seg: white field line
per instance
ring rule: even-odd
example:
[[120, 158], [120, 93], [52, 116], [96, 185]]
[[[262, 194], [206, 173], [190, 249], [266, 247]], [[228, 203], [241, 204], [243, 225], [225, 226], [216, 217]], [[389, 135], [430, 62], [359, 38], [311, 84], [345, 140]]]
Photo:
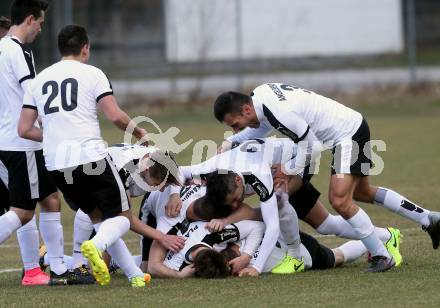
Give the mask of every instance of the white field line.
[[[7, 269], [0, 269], [0, 274], [5, 273], [22, 271], [22, 268], [11, 268]], [[422, 229], [419, 227], [417, 228], [412, 228], [400, 229], [402, 233], [409, 232], [419, 231]], [[11, 244], [9, 245], [0, 245], [0, 248], [18, 248], [18, 244]], [[329, 237], [333, 237], [334, 235], [313, 234], [314, 237], [319, 238]], [[125, 241], [127, 243], [132, 243], [139, 242], [139, 240], [130, 239]], [[66, 243], [64, 243], [66, 247], [67, 246], [71, 246], [74, 244], [70, 242]]]

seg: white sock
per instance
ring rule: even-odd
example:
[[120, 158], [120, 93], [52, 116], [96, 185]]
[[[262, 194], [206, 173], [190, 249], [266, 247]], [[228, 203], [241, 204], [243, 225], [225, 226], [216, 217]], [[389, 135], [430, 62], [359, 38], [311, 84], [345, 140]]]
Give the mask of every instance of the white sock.
[[[63, 257], [63, 261], [67, 268], [68, 270], [76, 268], [74, 267], [75, 263], [73, 262], [73, 258], [70, 256], [64, 255]], [[46, 253], [43, 258], [44, 260], [44, 265], [49, 266], [49, 258], [47, 253]]]
[[137, 256], [133, 256], [133, 259], [136, 265], [136, 266], [140, 267], [142, 262], [142, 255], [135, 255]]
[[377, 191], [375, 196], [374, 203], [382, 206], [400, 215], [420, 224], [421, 225], [426, 227], [429, 226], [429, 221], [428, 216], [430, 211], [425, 209], [410, 201], [398, 193], [390, 189], [379, 187]]
[[47, 253], [49, 260], [51, 271], [58, 275], [65, 273], [67, 270], [67, 268], [63, 261], [64, 251], [63, 229], [61, 223], [61, 212], [45, 212], [40, 214], [40, 232], [47, 248]]
[[15, 231], [22, 226], [22, 224], [17, 214], [13, 211], [8, 211], [7, 213], [1, 216], [0, 217], [0, 244], [7, 240], [12, 234]]
[[35, 214], [32, 219], [26, 224], [17, 230], [17, 238], [20, 248], [23, 263], [25, 270], [33, 269], [39, 267], [39, 235], [36, 223], [36, 219]]
[[92, 240], [96, 247], [102, 251], [106, 250], [126, 233], [127, 233], [130, 227], [130, 223], [129, 219], [123, 216], [117, 216], [112, 218], [107, 219], [100, 223], [94, 225], [96, 233]]
[[299, 259], [301, 258], [301, 251], [300, 246], [301, 242], [299, 232], [299, 224], [297, 214], [295, 210], [292, 205], [288, 201], [288, 196], [285, 192], [277, 196], [278, 202], [278, 210], [280, 226], [280, 231], [287, 244], [288, 249], [287, 254], [292, 257]]
[[89, 240], [94, 228], [91, 220], [88, 215], [83, 212], [80, 208], [75, 215], [74, 223], [73, 246], [73, 252], [72, 256], [73, 260], [73, 267], [75, 268], [87, 263], [87, 261], [84, 257], [81, 252], [81, 245], [84, 241]]
[[354, 216], [347, 220], [348, 222], [353, 228], [358, 235], [358, 237], [367, 248], [372, 256], [384, 256], [390, 259], [390, 256], [387, 250], [374, 231], [374, 227], [368, 215], [360, 208]]
[[122, 239], [118, 239], [114, 244], [108, 247], [107, 251], [115, 262], [123, 271], [129, 280], [134, 277], [143, 277], [144, 274], [136, 264], [132, 256], [125, 243]]
[[[358, 235], [353, 228], [344, 218], [339, 215], [335, 215], [329, 214], [327, 218], [316, 228], [316, 231], [321, 234], [328, 235], [335, 235], [339, 237], [350, 239], [358, 239]], [[380, 240], [385, 243], [390, 239], [391, 235], [389, 231], [385, 228], [375, 227], [375, 231]]]
[[338, 247], [336, 248], [341, 250], [344, 256], [344, 263], [348, 263], [354, 261], [360, 257], [368, 251], [364, 244], [361, 241], [357, 240], [359, 241], [349, 241], [345, 243]]

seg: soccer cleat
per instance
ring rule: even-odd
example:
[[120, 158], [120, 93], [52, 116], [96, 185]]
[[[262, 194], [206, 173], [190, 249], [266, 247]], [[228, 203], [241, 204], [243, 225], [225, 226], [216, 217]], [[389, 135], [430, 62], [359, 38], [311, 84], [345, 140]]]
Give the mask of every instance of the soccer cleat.
[[433, 249], [437, 249], [439, 247], [440, 239], [440, 213], [438, 212], [430, 212], [428, 216], [429, 221], [430, 223], [428, 227], [423, 226], [422, 229], [427, 232], [430, 235], [432, 242]]
[[395, 262], [393, 258], [388, 258], [384, 256], [372, 256], [372, 261], [370, 265], [367, 269], [366, 271], [369, 272], [383, 272], [387, 271], [393, 267], [395, 266]]
[[403, 258], [399, 250], [400, 248], [400, 242], [403, 237], [401, 234], [399, 229], [389, 227], [389, 228], [386, 229], [391, 233], [391, 237], [385, 244], [385, 245], [388, 251], [394, 260], [395, 262], [395, 267], [400, 266], [403, 260]]
[[[81, 269], [82, 268], [77, 268], [73, 270], [68, 270], [64, 273], [59, 275], [51, 271], [50, 274], [50, 278], [49, 285], [53, 286], [62, 285], [71, 285], [90, 284], [94, 284], [95, 280], [92, 275], [88, 274], [87, 276]], [[87, 269], [85, 269], [87, 272], [88, 273]]]
[[110, 275], [106, 264], [102, 258], [101, 253], [95, 245], [91, 240], [88, 240], [83, 242], [81, 246], [81, 251], [85, 258], [86, 257], [93, 272], [93, 276], [94, 276], [99, 285], [105, 285], [109, 284], [110, 280]]
[[304, 264], [304, 258], [298, 259], [292, 257], [288, 255], [286, 255], [284, 259], [277, 265], [273, 268], [271, 272], [274, 274], [294, 274], [300, 272], [304, 272], [305, 267]]
[[81, 265], [81, 266], [76, 268], [73, 270], [76, 274], [76, 275], [80, 276], [82, 280], [89, 282], [84, 284], [91, 284], [95, 283], [95, 279], [91, 273], [86, 265]]
[[133, 277], [130, 281], [132, 287], [144, 287], [150, 284], [151, 280], [151, 278], [150, 274], [146, 273], [143, 277], [139, 276]]
[[50, 278], [48, 274], [44, 272], [38, 267], [33, 269], [25, 271], [25, 273], [22, 279], [22, 284], [23, 286], [42, 285], [47, 285], [49, 282]]

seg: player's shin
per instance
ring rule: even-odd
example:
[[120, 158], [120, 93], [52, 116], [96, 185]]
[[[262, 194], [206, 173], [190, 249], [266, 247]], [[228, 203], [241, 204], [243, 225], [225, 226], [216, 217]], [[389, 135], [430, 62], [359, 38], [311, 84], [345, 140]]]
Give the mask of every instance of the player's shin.
[[89, 240], [94, 229], [92, 222], [89, 217], [89, 216], [79, 209], [75, 216], [74, 223], [73, 246], [73, 252], [72, 256], [73, 260], [73, 268], [79, 267], [84, 264], [86, 264], [86, 261], [83, 256], [81, 252], [81, 245], [84, 241]]
[[414, 203], [410, 201], [403, 196], [396, 192], [392, 190], [387, 188], [379, 187], [377, 191], [374, 199], [374, 203], [384, 207], [423, 226], [427, 227], [430, 223], [429, 219], [429, 215], [430, 211], [425, 209]]
[[67, 268], [63, 261], [64, 253], [63, 230], [61, 223], [61, 219], [60, 212], [46, 212], [44, 213], [40, 213], [40, 230], [47, 249], [51, 271], [58, 275], [65, 273], [67, 270]]

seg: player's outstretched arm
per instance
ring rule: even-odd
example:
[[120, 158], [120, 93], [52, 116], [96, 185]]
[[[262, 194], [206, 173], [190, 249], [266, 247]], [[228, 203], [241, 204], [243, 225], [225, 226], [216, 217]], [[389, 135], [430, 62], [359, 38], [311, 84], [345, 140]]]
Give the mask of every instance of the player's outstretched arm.
[[18, 125], [18, 132], [19, 136], [23, 138], [28, 139], [39, 142], [42, 142], [43, 137], [43, 133], [40, 128], [33, 126], [38, 117], [38, 111], [32, 108], [28, 108], [24, 107], [21, 112], [21, 113]]
[[130, 117], [122, 110], [120, 108], [114, 96], [112, 95], [107, 95], [102, 98], [97, 102], [107, 119], [108, 119], [112, 122], [119, 128], [125, 132], [127, 128], [131, 128], [133, 136], [139, 140], [145, 139], [145, 144], [147, 144], [147, 139], [146, 141], [147, 134], [146, 130], [136, 126], [132, 121]]
[[194, 271], [193, 267], [187, 267], [189, 268], [180, 272], [169, 268], [163, 264], [166, 254], [166, 249], [155, 240], [152, 244], [150, 251], [148, 265], [148, 272], [155, 277], [168, 278], [182, 278], [189, 277], [194, 275]]
[[161, 232], [145, 224], [137, 217], [133, 214], [132, 221], [131, 230], [145, 237], [147, 237], [159, 242], [163, 246], [167, 249], [176, 252], [180, 251], [184, 247], [185, 243], [185, 238], [173, 235], [168, 235]]

